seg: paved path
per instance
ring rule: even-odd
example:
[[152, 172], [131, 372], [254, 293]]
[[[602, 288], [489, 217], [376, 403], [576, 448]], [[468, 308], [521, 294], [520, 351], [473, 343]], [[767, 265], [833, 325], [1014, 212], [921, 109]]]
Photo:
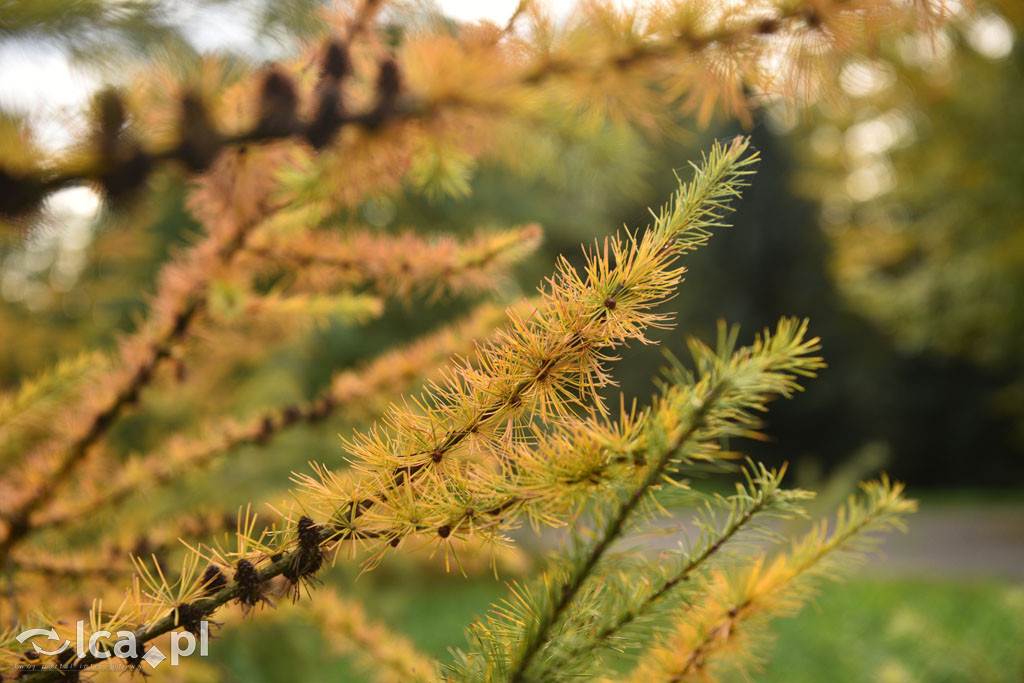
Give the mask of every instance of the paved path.
[[[919, 512], [908, 519], [908, 534], [894, 533], [888, 536], [880, 547], [881, 555], [872, 557], [869, 563], [858, 571], [859, 575], [924, 577], [939, 578], [993, 578], [1024, 581], [1024, 501], [1017, 503], [973, 504], [923, 504]], [[677, 533], [653, 533], [641, 539], [634, 539], [634, 546], [655, 551], [676, 547], [683, 536]], [[544, 534], [540, 545], [550, 548], [554, 547], [563, 533]], [[520, 535], [523, 543], [536, 547], [537, 540], [531, 533]], [[668, 530], [680, 523], [663, 519], [655, 524]]]
[[881, 546], [885, 555], [872, 561], [864, 570], [878, 573], [908, 575], [933, 575], [939, 577], [988, 577], [1024, 580], [1024, 504], [968, 505], [964, 504], [922, 505], [920, 512], [909, 519], [909, 533], [894, 535]]

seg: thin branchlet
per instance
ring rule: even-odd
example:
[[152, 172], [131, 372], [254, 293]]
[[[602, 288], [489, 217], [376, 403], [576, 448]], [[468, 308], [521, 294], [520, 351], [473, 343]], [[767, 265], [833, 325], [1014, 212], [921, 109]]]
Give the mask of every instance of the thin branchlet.
[[609, 644], [634, 623], [648, 618], [665, 603], [673, 604], [675, 595], [715, 557], [724, 546], [744, 532], [756, 528], [762, 515], [787, 518], [804, 515], [799, 502], [812, 496], [810, 492], [795, 490], [787, 491], [779, 488], [785, 469], [773, 471], [757, 464], [757, 477], [752, 476], [746, 469], [747, 487], [737, 486], [737, 494], [719, 503], [729, 508], [729, 513], [724, 523], [716, 523], [716, 515], [710, 511], [704, 516], [700, 539], [680, 557], [675, 565], [654, 573], [648, 581], [636, 582], [632, 574], [628, 580], [632, 586], [641, 585], [640, 591], [623, 586], [623, 592], [630, 597], [615, 605], [596, 629], [584, 636], [580, 643], [567, 649], [565, 660], [575, 660]]
[[[769, 560], [760, 555], [737, 572], [720, 571], [713, 574], [698, 604], [692, 609], [679, 614], [669, 630], [648, 649], [628, 679], [632, 681], [661, 680], [703, 680], [726, 666], [737, 667], [749, 660], [756, 633], [771, 619], [794, 613], [813, 595], [816, 580], [835, 576], [841, 559], [859, 559], [872, 548], [878, 533], [903, 528], [902, 518], [916, 509], [916, 504], [902, 497], [902, 486], [883, 478], [862, 485], [862, 497], [852, 496], [840, 509], [831, 534], [826, 522], [817, 523], [812, 531], [793, 543], [790, 549]], [[731, 662], [722, 661], [725, 652], [730, 653]]]
[[[208, 466], [224, 455], [236, 453], [240, 447], [247, 445], [269, 446], [282, 434], [299, 425], [319, 422], [335, 415], [342, 415], [354, 421], [371, 417], [387, 407], [389, 394], [421, 378], [431, 376], [439, 365], [455, 355], [466, 356], [472, 352], [475, 340], [484, 338], [507, 317], [501, 306], [485, 304], [464, 319], [405, 347], [386, 353], [364, 367], [337, 372], [328, 388], [308, 402], [288, 405], [267, 411], [241, 424], [233, 420], [222, 420], [206, 428], [209, 438], [175, 439], [150, 453], [137, 456], [112, 481], [104, 472], [94, 488], [84, 487], [77, 497], [58, 501], [31, 519], [32, 532], [67, 526], [104, 509], [117, 507], [141, 490], [151, 490], [171, 484], [186, 474]], [[522, 314], [531, 307], [523, 303], [513, 308]]]
[[[469, 406], [442, 403], [434, 405], [435, 415], [462, 425], [438, 434], [408, 462], [408, 477], [416, 477], [425, 463], [435, 464], [435, 451], [443, 455], [435, 466], [443, 468], [453, 458], [453, 451], [463, 440], [472, 439], [495, 417], [506, 413], [517, 398], [519, 414], [541, 413], [554, 418], [570, 415], [564, 401], [577, 402], [589, 395], [603, 382], [602, 356], [593, 349], [614, 346], [628, 338], [643, 338], [643, 327], [663, 322], [663, 317], [649, 309], [670, 294], [681, 272], [672, 265], [676, 255], [706, 241], [709, 227], [719, 224], [725, 201], [736, 194], [754, 159], [744, 155], [747, 145], [739, 139], [728, 146], [716, 145], [691, 184], [685, 185], [647, 234], [609, 242], [603, 253], [591, 256], [586, 281], [565, 265], [529, 322], [516, 316], [509, 330], [478, 355], [477, 365], [463, 367], [456, 383], [436, 383], [434, 389], [476, 386], [474, 377], [490, 378], [488, 386], [499, 389], [500, 402], [479, 394]], [[249, 610], [265, 600], [267, 580], [283, 575], [296, 579], [312, 577], [321, 566], [320, 553], [336, 546], [350, 530], [387, 547], [410, 528], [391, 525], [356, 529], [363, 517], [392, 503], [391, 493], [405, 497], [412, 491], [406, 484], [384, 495], [351, 497], [331, 508], [327, 525], [307, 520], [296, 524], [291, 547], [246, 551], [246, 546], [266, 547], [261, 542], [246, 539], [252, 528], [240, 526], [240, 548], [229, 585], [210, 595], [198, 568], [184, 574], [194, 578], [173, 591], [146, 573], [160, 595], [174, 596], [169, 607], [188, 604], [189, 617], [210, 615], [226, 602], [236, 600]], [[413, 527], [428, 527], [434, 538], [446, 544], [456, 531], [444, 518], [435, 523], [428, 517], [407, 522]], [[164, 616], [135, 631], [141, 644], [174, 627], [174, 619]], [[614, 291], [620, 303], [610, 317], [603, 301]], [[76, 669], [86, 668], [93, 660], [89, 658], [76, 662]], [[394, 473], [393, 460], [389, 458], [383, 472]], [[670, 240], [675, 247], [670, 252], [662, 249]], [[520, 371], [512, 368], [526, 368], [528, 377], [519, 377]], [[476, 416], [467, 422], [460, 418], [468, 413]], [[428, 501], [431, 488], [422, 492]]]
[[[196, 317], [204, 308], [208, 276], [219, 265], [229, 263], [244, 246], [254, 224], [247, 222], [228, 230], [215, 232], [192, 251], [190, 269], [195, 278], [183, 291], [177, 291], [174, 284], [170, 284], [156, 296], [169, 311], [159, 310], [147, 326], [123, 345], [124, 367], [115, 368], [111, 373], [98, 409], [90, 405], [85, 417], [86, 426], [59, 448], [55, 464], [49, 466], [52, 470], [35, 488], [23, 493], [14, 501], [5, 501], [12, 508], [3, 512], [6, 529], [0, 541], [0, 567], [4, 564], [12, 549], [35, 529], [30, 515], [49, 502], [122, 414], [139, 400], [140, 392], [151, 383], [157, 364], [171, 356], [172, 349], [185, 338]], [[39, 461], [27, 458], [34, 467], [41, 466]], [[165, 269], [165, 273], [172, 273], [177, 264]]]
[[[597, 398], [597, 390], [610, 382], [605, 365], [613, 349], [632, 339], [646, 342], [645, 329], [664, 326], [667, 316], [652, 309], [671, 296], [683, 273], [676, 258], [706, 242], [742, 186], [757, 156], [747, 154], [747, 143], [739, 137], [728, 145], [716, 145], [690, 183], [684, 184], [647, 232], [609, 239], [600, 250], [588, 252], [585, 276], [563, 261], [530, 318], [514, 317], [504, 332], [477, 351], [477, 365], [455, 367], [408, 407], [393, 408], [375, 430], [346, 441], [354, 470], [365, 476], [347, 489], [337, 490], [329, 482], [302, 478], [343, 538], [386, 538], [389, 542], [413, 532], [449, 526], [452, 515], [440, 503], [456, 488], [469, 496], [474, 482], [494, 491], [479, 479], [497, 460], [505, 471], [515, 469], [507, 457], [511, 446], [536, 443], [528, 428], [534, 419], [557, 422], [572, 419], [576, 409]], [[480, 512], [497, 507], [491, 502], [476, 505], [459, 502], [460, 511], [472, 508]], [[612, 312], [604, 303], [613, 292], [618, 303]], [[409, 496], [429, 504], [405, 506]], [[428, 501], [438, 501], [437, 509], [431, 509]], [[359, 499], [359, 508], [348, 504]]]
[[[815, 339], [804, 339], [805, 326], [793, 320], [783, 320], [774, 334], [766, 334], [752, 346], [732, 352], [729, 340], [736, 338], [723, 329], [717, 353], [695, 342], [690, 345], [700, 374], [698, 379], [679, 369], [669, 376], [676, 381], [669, 384], [642, 426], [648, 434], [648, 467], [626, 493], [613, 502], [594, 541], [577, 553], [567, 571], [559, 570], [546, 582], [536, 610], [514, 619], [514, 623], [529, 624], [520, 634], [513, 628], [509, 643], [494, 646], [508, 653], [506, 681], [543, 680], [545, 668], [557, 660], [541, 657], [555, 636], [555, 628], [565, 619], [571, 605], [578, 612], [577, 600], [610, 548], [621, 535], [657, 483], [670, 472], [673, 464], [699, 457], [701, 443], [713, 442], [726, 435], [744, 435], [757, 422], [754, 416], [774, 394], [789, 395], [798, 388], [796, 376], [809, 376], [822, 365], [819, 358], [810, 355], [817, 348]], [[651, 593], [654, 602], [676, 582], [667, 577], [663, 587]], [[480, 634], [501, 631], [492, 624], [476, 631]], [[706, 551], [709, 556], [718, 550], [719, 542]], [[624, 625], [628, 619], [623, 615], [620, 619]]]

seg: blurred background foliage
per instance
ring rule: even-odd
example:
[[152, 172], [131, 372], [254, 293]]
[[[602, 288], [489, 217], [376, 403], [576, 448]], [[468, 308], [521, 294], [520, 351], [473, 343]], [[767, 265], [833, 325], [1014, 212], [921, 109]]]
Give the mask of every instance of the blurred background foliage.
[[[845, 98], [800, 112], [767, 102], [750, 132], [764, 159], [756, 182], [744, 198], [734, 226], [689, 260], [690, 280], [672, 305], [679, 313], [677, 329], [662, 336], [663, 347], [679, 352], [686, 334], [708, 337], [719, 316], [753, 331], [782, 314], [809, 316], [824, 341], [830, 368], [804, 400], [782, 406], [771, 415], [772, 442], [756, 446], [755, 458], [794, 462], [806, 472], [830, 471], [867, 443], [886, 444], [891, 472], [917, 486], [1020, 485], [1024, 480], [1024, 246], [1024, 133], [1024, 53], [1016, 36], [1023, 18], [1017, 2], [982, 6], [974, 19], [954, 24], [934, 37], [895, 41], [839, 74]], [[643, 225], [675, 181], [668, 169], [680, 170], [710, 139], [736, 133], [735, 124], [719, 124], [702, 131], [690, 121], [679, 121], [683, 134], [655, 142], [623, 127], [553, 133], [530, 147], [545, 157], [523, 169], [465, 165], [441, 152], [415, 172], [404, 194], [370, 198], [357, 213], [338, 222], [468, 233], [478, 227], [539, 222], [547, 232], [543, 250], [516, 274], [522, 293], [533, 289], [561, 253], [577, 257], [579, 245], [622, 225]], [[134, 327], [160, 262], [199, 229], [183, 208], [184, 188], [180, 177], [165, 174], [143, 206], [101, 208], [94, 221], [72, 192], [50, 198], [49, 211], [27, 236], [5, 237], [0, 247], [0, 382], [8, 388], [82, 348], [110, 348], [117, 333]], [[285, 54], [311, 27], [316, 2], [242, 5], [226, 1], [171, 5], [82, 1], [73, 3], [13, 3], [0, 28], [20, 41], [51, 41], [75, 58], [95, 55], [99, 39], [144, 60], [140, 45], [198, 49], [183, 39], [184, 27], [228, 16], [248, 27], [246, 47], [221, 46], [243, 62]], [[326, 383], [331, 373], [448, 317], [441, 311], [415, 303], [397, 305], [366, 330], [331, 324], [274, 357], [273, 363], [243, 369], [215, 390], [228, 410], [267, 404], [271, 398], [310, 396]], [[625, 395], [645, 398], [660, 361], [660, 348], [630, 349], [618, 375]], [[145, 449], [145, 420], [165, 418], [144, 410], [118, 432], [128, 450]], [[113, 75], [101, 64], [100, 79]]]
[[[1024, 4], [1004, 0], [980, 4], [972, 18], [945, 27], [929, 40], [893, 41], [839, 73], [844, 97], [800, 111], [765, 101], [748, 132], [764, 160], [729, 229], [687, 260], [688, 280], [670, 307], [678, 312], [677, 326], [660, 335], [661, 346], [630, 348], [615, 373], [626, 396], [646, 400], [664, 348], [684, 354], [686, 334], [710, 338], [720, 317], [752, 332], [785, 315], [809, 316], [830, 366], [800, 400], [774, 406], [766, 429], [772, 440], [743, 446], [768, 465], [789, 461], [806, 484], [833, 474], [849, 479], [883, 467], [909, 484], [912, 495], [930, 489], [1024, 489], [1024, 201]], [[729, 121], [702, 128], [680, 119], [680, 134], [656, 142], [630, 129], [562, 130], [530, 145], [539, 158], [523, 169], [470, 164], [437, 151], [398, 195], [373, 197], [337, 223], [468, 235], [479, 227], [540, 223], [545, 243], [496, 298], [527, 294], [551, 271], [557, 254], [578, 258], [580, 246], [621, 226], [643, 226], [682, 173], [709, 141], [744, 130]], [[84, 189], [55, 194], [29, 231], [0, 234], [0, 387], [7, 389], [82, 350], [113, 348], [117, 334], [134, 329], [166, 255], [192, 241], [199, 228], [184, 208], [185, 180], [169, 172], [156, 175], [144, 205], [104, 206]], [[864, 581], [824, 594], [821, 610], [786, 625], [766, 680], [826, 680], [840, 654], [851, 680], [1020, 680], [1023, 630], [1020, 589], [997, 582]], [[97, 82], [117, 81], [117, 65], [171, 51], [184, 56], [210, 47], [195, 37], [227, 20], [245, 30], [227, 31], [216, 48], [241, 63], [254, 64], [289, 54], [315, 24], [316, 0], [284, 3], [25, 1], [0, 3], [0, 55], [31, 54], [42, 45], [72, 59]], [[469, 307], [468, 299], [439, 303], [418, 300], [391, 303], [383, 317], [365, 326], [326, 323], [253, 365], [239, 349], [219, 349], [231, 361], [213, 377], [194, 378], [186, 364], [175, 366], [181, 387], [153, 390], [145, 405], [118, 424], [111, 437], [111, 452], [149, 452], [169, 428], [195, 429], [189, 406], [203, 400], [208, 415], [248, 415], [260, 407], [311, 398], [327, 385], [332, 374], [432, 328]], [[341, 416], [289, 431], [271, 450], [249, 445], [218, 477], [196, 477], [129, 506], [139, 528], [181, 505], [213, 498], [223, 509], [250, 502], [256, 492], [282, 490], [290, 472], [307, 461], [342, 462], [336, 435], [353, 427]], [[394, 591], [396, 567], [360, 581], [377, 615], [408, 632], [426, 651], [438, 654], [501, 588], [496, 582], [402, 578]], [[273, 624], [227, 632], [214, 655], [242, 680], [281, 680], [272, 661], [253, 660], [254, 643], [288, 638], [306, 681], [354, 675], [346, 662], [325, 659], [311, 643]], [[396, 15], [391, 37], [401, 40], [400, 21], [419, 20], [434, 9], [417, 4]], [[4, 122], [27, 115], [17, 104], [0, 97]], [[825, 618], [844, 626], [844, 641], [831, 641]], [[989, 662], [976, 662], [972, 649], [994, 653]], [[989, 621], [964, 622], [965, 608]], [[870, 610], [878, 602], [901, 609]]]

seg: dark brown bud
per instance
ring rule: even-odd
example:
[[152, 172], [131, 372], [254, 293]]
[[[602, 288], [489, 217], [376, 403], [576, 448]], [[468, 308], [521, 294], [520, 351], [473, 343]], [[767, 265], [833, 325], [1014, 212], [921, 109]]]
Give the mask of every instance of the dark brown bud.
[[178, 358], [174, 366], [175, 376], [175, 380], [179, 383], [183, 383], [187, 381], [188, 377], [188, 368], [184, 361]]
[[136, 375], [138, 383], [144, 384], [148, 384], [152, 378], [153, 366], [151, 363], [145, 363], [138, 368]]
[[234, 580], [240, 591], [237, 599], [239, 603], [245, 606], [250, 607], [254, 606], [260, 602], [263, 598], [258, 572], [249, 560], [243, 558], [238, 560], [235, 573]]
[[298, 97], [293, 83], [290, 77], [278, 70], [272, 70], [265, 77], [262, 85], [260, 99], [260, 113], [256, 131], [257, 136], [272, 138], [289, 136], [297, 130], [297, 120], [296, 116]]
[[301, 411], [297, 406], [289, 405], [282, 410], [282, 423], [285, 425], [291, 425], [298, 421], [301, 417]]
[[437, 532], [440, 538], [448, 538], [451, 533], [451, 527], [448, 525], [443, 525], [438, 528]]
[[151, 552], [151, 545], [148, 537], [144, 535], [140, 535], [136, 540], [132, 547], [131, 553], [136, 556], [141, 557], [147, 555]]
[[377, 99], [374, 109], [367, 118], [366, 123], [369, 127], [375, 127], [381, 124], [389, 113], [393, 110], [401, 87], [399, 68], [396, 61], [390, 58], [382, 61], [378, 74], [376, 87]]
[[129, 656], [125, 657], [125, 661], [129, 664], [134, 671], [142, 671], [142, 664], [145, 656], [151, 648], [144, 645], [140, 645], [135, 657]]
[[200, 636], [203, 618], [205, 615], [202, 609], [191, 603], [184, 603], [176, 606], [177, 618], [176, 626], [177, 625], [196, 636]]
[[308, 414], [308, 420], [311, 422], [316, 422], [326, 417], [334, 408], [334, 399], [327, 395], [324, 395], [319, 398]]
[[202, 580], [205, 595], [211, 595], [219, 591], [227, 586], [227, 580], [220, 568], [211, 564], [205, 568]]
[[[315, 523], [310, 517], [303, 515], [298, 519], [297, 526], [298, 547], [289, 566], [285, 568], [282, 574], [293, 583], [298, 583], [300, 579], [313, 575], [322, 567], [324, 554], [321, 548], [321, 526]], [[298, 596], [298, 591], [296, 591], [296, 599]]]
[[175, 317], [174, 326], [171, 333], [173, 339], [180, 339], [184, 334], [187, 331], [189, 323], [192, 317], [192, 309], [186, 309], [181, 312]]
[[114, 156], [116, 150], [116, 146], [126, 122], [127, 118], [122, 98], [116, 91], [108, 89], [100, 92], [96, 97], [97, 129], [96, 127], [97, 141], [102, 155], [108, 159]]
[[254, 440], [258, 444], [263, 445], [267, 443], [274, 431], [274, 423], [272, 418], [268, 414], [262, 418], [262, 419]]
[[347, 45], [342, 40], [334, 38], [327, 41], [323, 58], [322, 69], [322, 78], [336, 81], [341, 79], [350, 73], [350, 63]]
[[297, 533], [300, 547], [309, 550], [319, 550], [321, 539], [321, 527], [313, 521], [310, 517], [304, 515], [299, 518], [297, 525]]
[[100, 176], [100, 182], [107, 194], [114, 200], [128, 196], [146, 182], [153, 166], [153, 160], [146, 152], [137, 146], [115, 159], [108, 171]]
[[8, 216], [20, 214], [38, 205], [42, 198], [42, 193], [37, 183], [0, 168], [0, 214]]
[[386, 59], [381, 63], [377, 81], [377, 93], [379, 100], [393, 101], [400, 89], [400, 76], [398, 64], [394, 59]]
[[[79, 680], [79, 672], [71, 666], [67, 667], [63, 667], [60, 669], [63, 673], [62, 679], [65, 680], [75, 681]], [[57, 661], [62, 665], [66, 665], [70, 660], [75, 659], [77, 655], [73, 649], [69, 649], [62, 652], [57, 655]]]
[[336, 82], [326, 82], [321, 87], [316, 111], [312, 120], [306, 130], [306, 138], [313, 147], [318, 150], [330, 144], [340, 128], [344, 120], [340, 84]]
[[198, 94], [189, 91], [182, 97], [179, 130], [180, 144], [177, 154], [191, 172], [201, 172], [207, 169], [213, 162], [220, 150], [221, 142], [219, 136], [211, 123], [205, 107]]
[[103, 162], [98, 180], [111, 198], [117, 199], [128, 195], [145, 183], [152, 169], [153, 160], [139, 145], [126, 134], [127, 115], [121, 95], [112, 90], [105, 90], [97, 95], [95, 102], [96, 128], [95, 135], [96, 145]]

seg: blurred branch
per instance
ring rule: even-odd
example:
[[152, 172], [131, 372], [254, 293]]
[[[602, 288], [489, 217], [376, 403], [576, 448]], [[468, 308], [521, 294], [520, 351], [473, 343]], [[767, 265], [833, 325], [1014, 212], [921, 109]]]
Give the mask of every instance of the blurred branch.
[[[319, 422], [339, 414], [352, 423], [372, 418], [385, 408], [395, 394], [406, 390], [418, 378], [430, 376], [442, 364], [454, 356], [469, 355], [477, 342], [490, 334], [507, 317], [502, 307], [486, 304], [465, 319], [401, 348], [386, 352], [361, 368], [336, 372], [328, 388], [307, 403], [268, 410], [240, 425], [226, 419], [204, 430], [210, 437], [193, 439], [173, 437], [153, 452], [133, 459], [123, 466], [112, 483], [105, 471], [97, 481], [80, 482], [78, 495], [33, 518], [31, 524], [33, 533], [86, 520], [105, 508], [117, 506], [132, 495], [166, 486], [188, 473], [207, 467], [219, 458], [245, 445], [267, 446], [283, 433], [302, 424]], [[518, 305], [514, 310], [525, 311], [528, 305]]]
[[[0, 213], [13, 215], [35, 207], [49, 192], [93, 180], [114, 196], [134, 190], [144, 182], [155, 165], [176, 160], [192, 171], [204, 170], [223, 149], [291, 138], [304, 139], [317, 151], [333, 142], [343, 128], [355, 127], [371, 131], [396, 122], [438, 117], [445, 109], [473, 109], [517, 115], [521, 103], [547, 81], [558, 77], [590, 80], [613, 75], [616, 82], [622, 75], [652, 85], [665, 82], [662, 70], [641, 68], [654, 64], [688, 66], [675, 72], [667, 91], [673, 100], [685, 95], [684, 106], [706, 123], [717, 102], [722, 102], [728, 114], [747, 118], [747, 89], [771, 91], [807, 86], [827, 59], [834, 60], [839, 52], [840, 36], [849, 37], [849, 47], [862, 46], [872, 34], [914, 21], [932, 21], [937, 10], [930, 5], [923, 14], [861, 0], [834, 5], [816, 2], [756, 3], [723, 14], [710, 28], [695, 14], [657, 16], [650, 29], [622, 38], [622, 43], [596, 53], [568, 54], [546, 53], [523, 62], [505, 57], [504, 70], [480, 93], [454, 87], [432, 96], [418, 96], [403, 86], [398, 60], [385, 56], [377, 64], [374, 100], [359, 113], [347, 112], [342, 106], [341, 79], [349, 72], [347, 45], [334, 38], [326, 42], [323, 77], [325, 86], [319, 89], [312, 117], [304, 120], [298, 116], [298, 96], [293, 82], [279, 66], [269, 69], [261, 84], [259, 122], [250, 129], [226, 136], [210, 126], [203, 102], [187, 95], [182, 102], [180, 139], [167, 147], [150, 150], [123, 144], [95, 161], [68, 168], [26, 170], [0, 169]], [[781, 51], [791, 51], [785, 74], [766, 72], [763, 60]], [[730, 66], [711, 79], [707, 72], [721, 62]], [[832, 50], [815, 50], [810, 47], [823, 40], [832, 44]], [[479, 57], [466, 51], [466, 61]], [[415, 66], [430, 72], [429, 63]]]

